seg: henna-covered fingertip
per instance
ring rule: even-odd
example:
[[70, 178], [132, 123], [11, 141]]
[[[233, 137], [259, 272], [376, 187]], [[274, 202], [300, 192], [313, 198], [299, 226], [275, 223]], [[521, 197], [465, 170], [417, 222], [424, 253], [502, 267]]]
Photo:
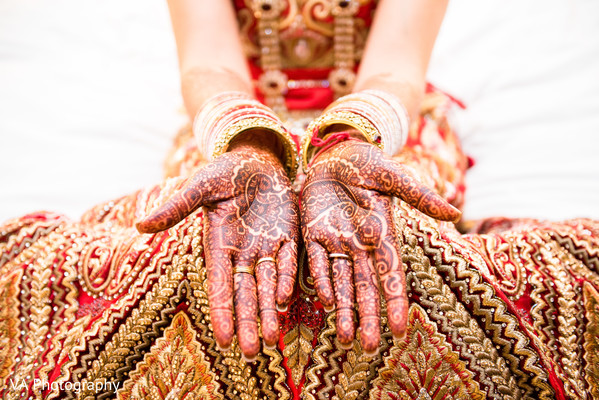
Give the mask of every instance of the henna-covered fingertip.
[[330, 313], [334, 311], [335, 311], [336, 307], [334, 304], [330, 306], [326, 306], [326, 305], [322, 303], [322, 300], [321, 303], [325, 312]]
[[396, 341], [402, 341], [406, 338], [407, 334], [407, 330], [403, 330], [398, 334], [393, 334], [393, 340]]
[[442, 216], [438, 219], [450, 222], [456, 223], [461, 219], [462, 213], [461, 211], [446, 201], [444, 205], [445, 206], [442, 212]]
[[147, 219], [143, 219], [137, 222], [136, 222], [135, 226], [138, 232], [143, 234], [154, 233], [156, 232], [151, 229], [151, 226], [147, 223]]
[[341, 343], [338, 339], [336, 342], [339, 348], [340, 348], [343, 350], [348, 351], [352, 349], [353, 347], [353, 341], [348, 343]]
[[252, 363], [256, 361], [257, 359], [257, 355], [250, 356], [246, 356], [243, 352], [241, 355], [243, 360], [247, 363]]
[[268, 345], [265, 341], [263, 345], [264, 349], [265, 349], [270, 351], [275, 350], [277, 346], [276, 347], [276, 343], [272, 345]]
[[227, 352], [231, 350], [232, 346], [230, 345], [226, 347], [221, 346], [217, 341], [216, 343], [216, 347], [219, 352], [223, 353]]
[[456, 223], [457, 223], [461, 220], [462, 214], [462, 212], [454, 206], [450, 205], [453, 210], [455, 214], [455, 215], [451, 221], [451, 222]]
[[369, 358], [372, 358], [378, 356], [379, 352], [379, 348], [378, 347], [372, 351], [368, 351], [365, 349], [363, 349], [363, 355], [364, 355]]

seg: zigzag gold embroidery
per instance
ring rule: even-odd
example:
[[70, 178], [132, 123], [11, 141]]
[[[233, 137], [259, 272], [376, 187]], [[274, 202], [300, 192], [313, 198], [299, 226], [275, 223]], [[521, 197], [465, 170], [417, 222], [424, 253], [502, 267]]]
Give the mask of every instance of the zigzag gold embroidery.
[[578, 356], [578, 345], [577, 328], [582, 321], [577, 320], [577, 315], [583, 310], [579, 310], [575, 287], [576, 283], [565, 268], [567, 255], [564, 251], [560, 252], [556, 245], [552, 243], [548, 235], [544, 235], [531, 231], [530, 236], [545, 245], [539, 247], [546, 267], [551, 274], [557, 293], [557, 313], [559, 337], [557, 339], [560, 349], [562, 365], [567, 377], [564, 381], [564, 388], [570, 397], [580, 399], [586, 399], [586, 395], [584, 382], [581, 378], [582, 368]]
[[[16, 256], [22, 260], [29, 259], [24, 255], [29, 253], [41, 239], [57, 229], [64, 226], [65, 218], [61, 218], [54, 221], [37, 221], [23, 228], [23, 222], [19, 220], [15, 220], [3, 227], [4, 231], [0, 232], [0, 238], [9, 235], [6, 243], [0, 243], [0, 274], [4, 273], [3, 268], [7, 262], [13, 261], [12, 257]], [[16, 234], [10, 234], [16, 231]], [[16, 264], [12, 263], [13, 267]]]
[[[74, 323], [78, 306], [78, 299], [79, 291], [76, 286], [77, 278], [77, 274], [74, 266], [79, 260], [79, 252], [86, 242], [86, 236], [74, 238], [72, 245], [66, 251], [66, 258], [64, 262], [58, 263], [62, 268], [53, 268], [54, 281], [52, 287], [54, 290], [54, 298], [52, 302], [55, 308], [53, 315], [53, 321], [57, 323], [58, 329], [54, 330], [55, 323], [51, 327], [51, 333], [53, 337], [50, 341], [49, 351], [45, 356], [46, 359], [55, 360], [59, 358], [59, 352], [64, 351], [64, 347], [67, 341], [80, 336], [69, 336], [70, 330], [70, 326]], [[48, 375], [56, 366], [52, 363], [48, 363], [39, 370], [38, 374], [41, 381], [48, 381]], [[57, 396], [57, 393], [51, 393], [46, 397], [49, 400]], [[64, 235], [70, 237], [74, 230], [66, 230]], [[60, 285], [56, 284], [60, 280]]]
[[336, 361], [335, 357], [329, 357], [330, 365], [325, 358], [326, 353], [335, 350], [340, 354], [343, 352], [337, 347], [333, 347], [331, 341], [334, 341], [333, 336], [336, 333], [335, 322], [336, 313], [329, 313], [326, 319], [326, 324], [318, 336], [319, 344], [315, 349], [312, 355], [313, 363], [306, 372], [306, 382], [303, 389], [303, 393], [306, 398], [310, 400], [316, 400], [316, 391], [321, 384], [319, 377], [326, 368], [330, 368], [330, 373], [325, 376], [325, 383], [327, 391], [330, 391], [334, 385], [329, 376], [339, 373], [340, 369]]
[[283, 361], [283, 357], [277, 349], [272, 349], [264, 348], [263, 353], [271, 358], [268, 367], [269, 372], [276, 377], [273, 385], [275, 390], [273, 391], [271, 387], [262, 387], [262, 391], [268, 394], [270, 398], [274, 399], [287, 400], [291, 398], [291, 395], [284, 385], [286, 376], [286, 373], [284, 369], [281, 365]]
[[[32, 276], [30, 298], [31, 305], [30, 310], [28, 329], [23, 339], [24, 346], [23, 355], [20, 366], [11, 377], [16, 383], [25, 379], [29, 380], [34, 369], [40, 366], [38, 358], [44, 351], [44, 342], [47, 338], [49, 316], [51, 312], [50, 303], [50, 292], [49, 285], [52, 272], [51, 266], [57, 249], [66, 242], [64, 235], [54, 231], [39, 242], [39, 252], [34, 260], [28, 267]], [[26, 393], [26, 389], [14, 388], [9, 386], [8, 399], [15, 400], [19, 398], [22, 393]], [[41, 400], [41, 391], [36, 396]]]
[[408, 265], [407, 283], [410, 290], [420, 294], [419, 303], [423, 306], [429, 307], [426, 312], [430, 312], [430, 318], [437, 321], [438, 329], [451, 336], [452, 343], [459, 343], [459, 351], [461, 356], [469, 362], [469, 367], [481, 377], [481, 384], [487, 386], [487, 392], [489, 397], [503, 400], [520, 398], [520, 391], [517, 387], [515, 379], [511, 374], [504, 359], [498, 355], [493, 343], [485, 336], [482, 330], [461, 303], [459, 303], [453, 293], [431, 266], [429, 260], [424, 254], [423, 250], [417, 244], [417, 238], [407, 226], [406, 221], [398, 216], [398, 231], [403, 233], [406, 244], [402, 251], [404, 264]]
[[[105, 344], [105, 338], [114, 332], [114, 327], [117, 321], [122, 321], [134, 303], [148, 291], [150, 283], [158, 280], [161, 275], [165, 264], [169, 264], [173, 257], [180, 239], [178, 232], [171, 232], [161, 243], [159, 250], [152, 259], [151, 263], [143, 272], [125, 294], [103, 312], [101, 316], [92, 322], [90, 326], [81, 333], [76, 335], [76, 331], [68, 332], [69, 336], [74, 335], [78, 339], [65, 346], [59, 359], [66, 359], [61, 368], [61, 376], [55, 381], [64, 382], [71, 380], [78, 383], [97, 357], [97, 350]], [[68, 400], [73, 399], [76, 394], [72, 393], [61, 394]], [[79, 357], [81, 353], [81, 364], [78, 368], [72, 369], [79, 364]], [[72, 328], [76, 330], [81, 329], [78, 324]]]
[[[106, 344], [105, 348], [94, 363], [91, 369], [87, 371], [87, 377], [82, 381], [87, 388], [88, 382], [101, 383], [113, 377], [116, 371], [122, 364], [126, 355], [139, 339], [140, 332], [145, 331], [152, 321], [159, 318], [158, 312], [167, 304], [170, 297], [184, 276], [182, 265], [173, 260], [172, 268], [167, 269], [150, 291], [146, 295], [137, 308], [137, 312], [133, 314], [121, 325], [111, 341]], [[83, 390], [79, 397], [88, 400], [95, 399], [95, 394], [91, 391]]]
[[[426, 252], [434, 256], [437, 269], [448, 275], [448, 282], [451, 287], [462, 292], [464, 301], [472, 302], [473, 310], [475, 314], [480, 316], [485, 325], [485, 330], [492, 332], [492, 341], [503, 349], [503, 357], [507, 359], [513, 373], [519, 376], [518, 385], [525, 391], [524, 398], [529, 399], [552, 399], [554, 395], [552, 387], [547, 383], [548, 379], [546, 371], [538, 365], [539, 360], [534, 351], [530, 348], [528, 338], [518, 331], [518, 323], [515, 317], [509, 314], [504, 303], [494, 295], [494, 291], [491, 286], [483, 282], [480, 272], [455, 254], [450, 244], [441, 239], [438, 231], [434, 226], [437, 222], [418, 213], [405, 204], [401, 204], [402, 211], [408, 220], [414, 221], [417, 226], [416, 233], [423, 232], [419, 237]], [[447, 260], [456, 261], [457, 269], [449, 268], [441, 263], [437, 263], [440, 259], [440, 253]], [[528, 383], [530, 380], [539, 393], [534, 393], [533, 387]], [[504, 339], [501, 335], [505, 335], [509, 340]], [[522, 368], [521, 361], [524, 363]]]
[[595, 399], [599, 398], [599, 293], [590, 283], [585, 282], [583, 288], [583, 294], [586, 314], [586, 318], [588, 322], [584, 335], [585, 342], [584, 342], [586, 369], [585, 367], [586, 379], [590, 388], [589, 393], [591, 398]]

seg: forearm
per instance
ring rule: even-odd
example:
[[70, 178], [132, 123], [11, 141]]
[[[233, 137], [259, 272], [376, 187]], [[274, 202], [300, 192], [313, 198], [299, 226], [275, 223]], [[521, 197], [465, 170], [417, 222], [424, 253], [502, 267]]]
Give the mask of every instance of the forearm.
[[375, 89], [384, 90], [392, 93], [400, 99], [412, 120], [417, 118], [424, 93], [426, 73], [434, 44], [444, 16], [448, 0], [382, 0], [378, 6], [377, 10], [362, 60], [354, 91], [358, 91], [366, 89]]
[[228, 91], [238, 91], [253, 94], [250, 73], [243, 52], [233, 7], [231, 2], [208, 0], [168, 0], [168, 4], [177, 47], [181, 80], [182, 94], [187, 112], [192, 120], [206, 100], [217, 94]]
[[448, 0], [382, 0], [378, 7], [363, 58], [354, 91], [370, 89], [382, 90], [393, 94], [398, 97], [408, 113], [412, 124], [408, 138], [398, 157], [403, 164], [411, 169], [425, 183], [455, 205], [461, 205], [464, 188], [464, 174], [467, 167], [467, 159], [463, 153], [456, 136], [447, 123], [444, 114], [451, 100], [439, 92], [431, 92], [425, 96], [426, 74], [432, 50], [444, 16]]
[[[237, 23], [231, 2], [208, 0], [168, 0], [169, 7], [178, 53], [182, 95], [187, 113], [192, 121], [210, 98], [226, 92], [242, 92], [254, 97], [251, 78], [238, 33]], [[283, 158], [282, 144], [273, 133], [263, 129], [250, 129], [237, 136], [230, 150], [241, 144], [267, 147]]]
[[205, 66], [194, 66], [185, 71], [181, 71], [181, 87], [182, 95], [187, 113], [192, 121], [202, 106], [209, 99], [214, 96], [224, 92], [234, 91], [247, 93], [253, 96], [251, 83], [243, 77], [231, 70], [216, 66], [209, 67]]

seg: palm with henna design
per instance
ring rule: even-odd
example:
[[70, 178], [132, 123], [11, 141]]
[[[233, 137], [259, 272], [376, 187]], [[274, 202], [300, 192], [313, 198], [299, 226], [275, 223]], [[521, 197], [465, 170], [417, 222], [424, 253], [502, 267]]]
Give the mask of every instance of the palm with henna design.
[[[228, 348], [231, 344], [236, 331], [241, 351], [249, 359], [254, 358], [260, 349], [257, 320], [259, 304], [262, 334], [266, 346], [272, 347], [277, 343], [279, 336], [277, 307], [285, 308], [291, 299], [297, 268], [297, 250], [299, 235], [299, 215], [296, 197], [280, 161], [268, 147], [244, 144], [236, 146], [196, 172], [178, 193], [137, 225], [139, 232], [149, 233], [164, 230], [176, 224], [199, 207], [204, 206], [206, 219], [204, 241], [211, 320], [216, 340], [220, 347]], [[271, 260], [256, 262], [265, 257], [276, 259], [276, 264]], [[255, 268], [254, 275], [247, 273]]]
[[[386, 301], [390, 329], [395, 337], [402, 337], [406, 331], [408, 304], [405, 283], [405, 275], [401, 260], [400, 247], [393, 219], [393, 196], [398, 197], [432, 217], [443, 220], [455, 220], [460, 217], [460, 212], [431, 190], [417, 181], [398, 163], [394, 161], [375, 146], [358, 140], [349, 140], [338, 144], [319, 155], [309, 170], [302, 194], [302, 227], [311, 272], [317, 294], [326, 309], [337, 308], [337, 339], [342, 346], [349, 347], [355, 335], [354, 318], [354, 297], [358, 308], [361, 344], [367, 354], [377, 350], [380, 338], [380, 290]], [[335, 255], [348, 255], [350, 260]]]

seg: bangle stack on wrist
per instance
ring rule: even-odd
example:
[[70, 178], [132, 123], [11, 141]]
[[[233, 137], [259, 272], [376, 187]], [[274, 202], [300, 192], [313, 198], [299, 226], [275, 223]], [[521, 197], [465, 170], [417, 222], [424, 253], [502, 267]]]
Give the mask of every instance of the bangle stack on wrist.
[[306, 168], [314, 154], [314, 148], [312, 144], [312, 139], [323, 135], [328, 127], [338, 124], [349, 126], [358, 130], [365, 138], [369, 142], [377, 146], [390, 155], [395, 155], [405, 143], [408, 137], [409, 125], [408, 114], [398, 98], [390, 93], [378, 90], [365, 90], [341, 97], [327, 108], [320, 117], [314, 120], [308, 127], [302, 143], [304, 169]]
[[248, 93], [238, 92], [225, 92], [208, 99], [196, 116], [193, 125], [194, 134], [198, 143], [198, 149], [204, 158], [210, 160], [226, 152], [232, 140], [241, 133], [251, 129], [260, 128], [270, 131], [279, 138], [284, 148], [284, 154], [283, 165], [289, 177], [293, 180], [297, 171], [298, 159], [297, 147], [290, 134], [281, 121], [271, 109], [254, 99]]

